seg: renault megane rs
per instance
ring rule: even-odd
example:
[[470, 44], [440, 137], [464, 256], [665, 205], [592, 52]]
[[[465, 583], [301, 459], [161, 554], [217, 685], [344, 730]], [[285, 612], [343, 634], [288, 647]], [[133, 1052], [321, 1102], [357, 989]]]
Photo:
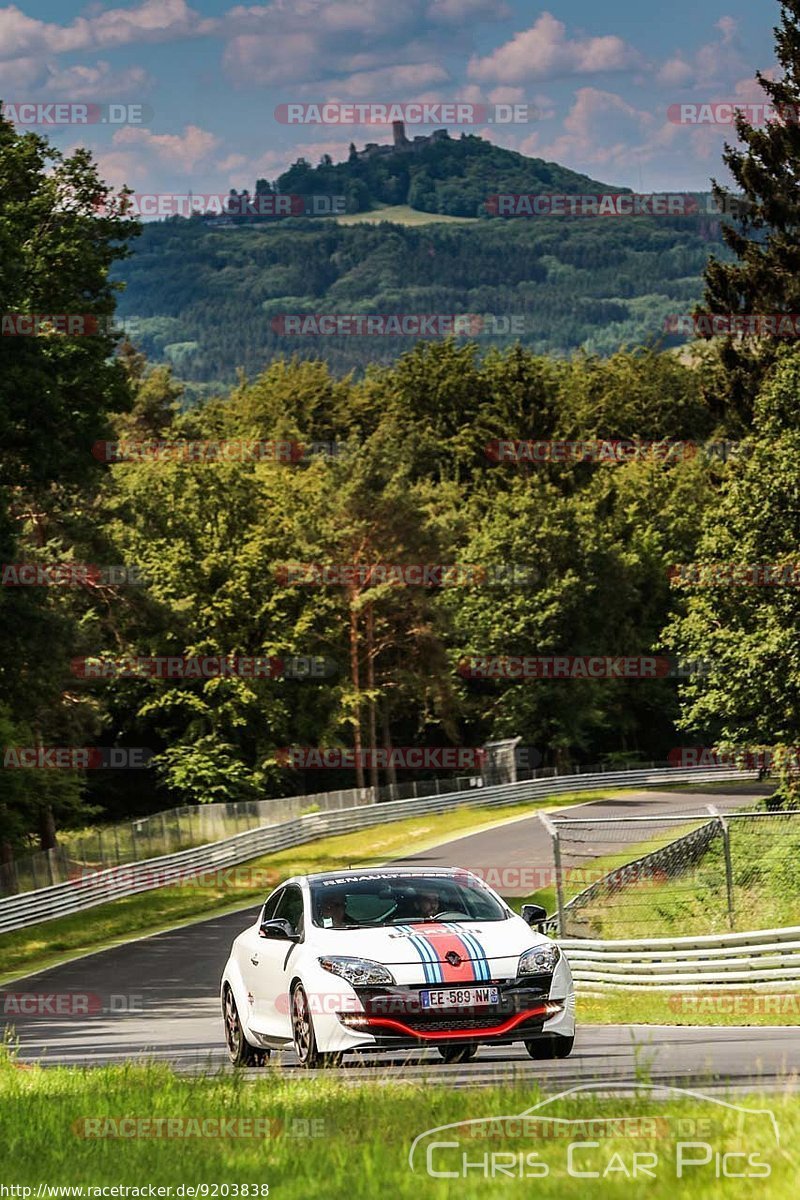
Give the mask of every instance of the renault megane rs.
[[337, 1064], [345, 1051], [435, 1047], [447, 1063], [472, 1059], [479, 1045], [522, 1042], [533, 1058], [565, 1057], [571, 1052], [575, 1033], [573, 984], [569, 964], [557, 945], [533, 927], [545, 918], [545, 910], [533, 905], [523, 906], [523, 916], [516, 915], [494, 891], [469, 872], [456, 868], [425, 870], [390, 867], [341, 871], [290, 878], [268, 897], [254, 924], [235, 939], [222, 979], [221, 994], [227, 1049], [232, 1062], [239, 1066], [264, 1064], [272, 1049], [293, 1049], [303, 1067]]

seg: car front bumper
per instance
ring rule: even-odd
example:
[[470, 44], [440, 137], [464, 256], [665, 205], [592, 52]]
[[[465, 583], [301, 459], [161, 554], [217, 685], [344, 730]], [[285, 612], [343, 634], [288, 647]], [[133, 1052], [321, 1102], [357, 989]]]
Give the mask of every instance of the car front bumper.
[[399, 1048], [456, 1043], [461, 1044], [481, 1042], [504, 1044], [536, 1037], [547, 1032], [562, 1032], [561, 1025], [569, 1025], [562, 1031], [569, 1036], [574, 1030], [574, 1005], [571, 993], [557, 997], [552, 994], [552, 976], [546, 976], [524, 985], [504, 981], [487, 982], [486, 987], [498, 987], [499, 999], [497, 1004], [446, 1008], [423, 1008], [420, 999], [421, 988], [399, 986], [356, 990], [363, 1012], [339, 1012], [336, 1017], [348, 1034], [362, 1037], [364, 1047]]

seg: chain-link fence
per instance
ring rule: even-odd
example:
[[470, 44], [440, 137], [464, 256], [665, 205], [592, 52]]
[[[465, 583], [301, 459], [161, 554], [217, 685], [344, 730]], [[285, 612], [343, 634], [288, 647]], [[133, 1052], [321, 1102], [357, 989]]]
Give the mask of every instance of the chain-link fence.
[[374, 802], [370, 789], [352, 790], [249, 802], [221, 803], [176, 808], [137, 820], [99, 827], [74, 837], [66, 835], [63, 843], [51, 850], [29, 854], [0, 865], [0, 895], [8, 896], [62, 883], [105, 868], [147, 860], [220, 840], [268, 824], [278, 823], [311, 811], [324, 811]]
[[731, 930], [766, 929], [800, 924], [800, 811], [764, 811], [760, 805], [750, 810], [721, 813], [712, 806], [667, 816], [555, 820], [547, 823], [553, 838], [556, 890], [556, 914], [551, 924], [562, 936], [619, 939], [709, 934]]

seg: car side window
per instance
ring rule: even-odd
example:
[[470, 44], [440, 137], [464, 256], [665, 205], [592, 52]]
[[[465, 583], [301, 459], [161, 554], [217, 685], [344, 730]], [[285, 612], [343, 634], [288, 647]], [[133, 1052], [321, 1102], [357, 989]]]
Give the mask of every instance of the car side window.
[[265, 905], [262, 918], [262, 921], [274, 918], [276, 914], [277, 907], [284, 895], [286, 890], [285, 888], [280, 888], [269, 897]]
[[293, 886], [289, 886], [284, 889], [274, 915], [289, 922], [294, 932], [303, 934], [303, 897], [300, 888]]

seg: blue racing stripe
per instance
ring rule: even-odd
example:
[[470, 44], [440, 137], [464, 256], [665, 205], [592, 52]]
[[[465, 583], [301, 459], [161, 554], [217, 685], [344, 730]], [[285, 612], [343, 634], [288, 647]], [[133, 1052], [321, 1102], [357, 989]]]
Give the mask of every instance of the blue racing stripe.
[[476, 978], [488, 981], [491, 977], [490, 969], [485, 950], [475, 935], [457, 925], [448, 923], [446, 927], [459, 936], [468, 947], [474, 957]]
[[440, 965], [430, 944], [407, 926], [400, 926], [416, 950], [423, 965], [426, 982], [430, 983], [443, 982], [443, 977]]

